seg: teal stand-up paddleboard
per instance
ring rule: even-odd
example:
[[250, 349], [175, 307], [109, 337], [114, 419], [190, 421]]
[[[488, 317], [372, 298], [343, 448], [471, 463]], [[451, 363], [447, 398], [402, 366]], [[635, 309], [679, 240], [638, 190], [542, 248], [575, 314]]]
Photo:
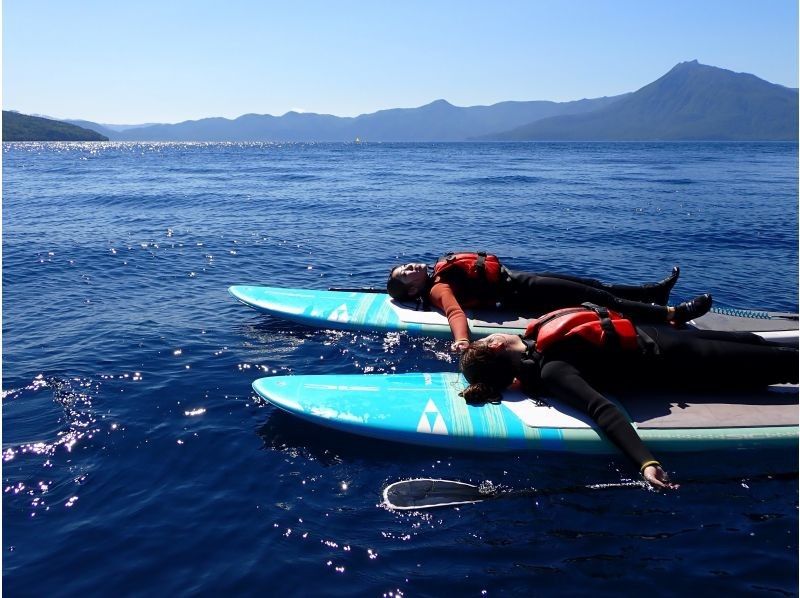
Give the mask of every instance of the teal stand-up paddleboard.
[[[617, 450], [593, 427], [592, 421], [553, 401], [535, 401], [518, 392], [507, 391], [501, 404], [470, 407], [458, 394], [467, 384], [457, 373], [413, 374], [390, 375], [346, 375], [278, 376], [258, 379], [252, 384], [256, 393], [280, 409], [320, 425], [368, 437], [417, 445], [476, 451], [516, 451], [523, 450], [592, 453], [612, 453]], [[758, 393], [699, 395], [669, 394], [645, 394], [628, 398], [614, 397], [648, 446], [655, 451], [685, 451], [740, 448], [789, 447], [796, 452], [798, 439], [798, 386], [783, 384]]]
[[[299, 376], [261, 378], [252, 384], [257, 394], [282, 410], [321, 425], [369, 437], [428, 446], [485, 451], [548, 450], [578, 452], [611, 452], [615, 450], [585, 417], [569, 411], [555, 401], [535, 402], [516, 392], [507, 392], [501, 404], [471, 407], [457, 394], [466, 386], [463, 379], [456, 373], [401, 374], [397, 375]], [[694, 395], [643, 395], [618, 401], [645, 442], [655, 450], [672, 451], [798, 445], [798, 386], [781, 386], [758, 394]], [[446, 317], [438, 310], [420, 310], [414, 305], [397, 303], [384, 293], [349, 291], [328, 291], [257, 286], [232, 286], [228, 292], [247, 305], [277, 317], [318, 328], [382, 331], [398, 331], [449, 338], [451, 334]], [[744, 310], [716, 310], [688, 324], [701, 329], [749, 331], [780, 343], [798, 343], [798, 315]], [[496, 332], [522, 333], [530, 317], [537, 314], [510, 314], [497, 310], [466, 310], [472, 335], [477, 338]]]
[[[349, 292], [255, 286], [231, 286], [228, 293], [246, 305], [280, 318], [318, 328], [381, 331], [404, 331], [415, 334], [449, 338], [451, 334], [446, 317], [438, 310], [422, 310], [413, 304], [397, 303], [385, 293]], [[792, 314], [760, 311], [723, 309], [715, 310], [693, 321], [688, 325], [705, 329], [755, 332], [764, 337], [779, 342], [798, 342], [798, 315]], [[534, 313], [512, 314], [498, 310], [472, 310], [465, 310], [473, 337], [478, 338], [497, 332], [521, 334], [530, 318], [539, 315]]]

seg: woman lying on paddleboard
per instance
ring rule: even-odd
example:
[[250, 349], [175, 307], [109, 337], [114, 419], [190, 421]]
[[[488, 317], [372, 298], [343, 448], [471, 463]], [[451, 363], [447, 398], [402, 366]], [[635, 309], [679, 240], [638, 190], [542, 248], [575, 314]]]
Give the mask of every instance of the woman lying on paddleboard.
[[419, 299], [442, 310], [447, 317], [454, 339], [453, 350], [463, 350], [469, 343], [469, 326], [462, 308], [493, 308], [499, 304], [507, 310], [523, 310], [541, 313], [560, 308], [589, 302], [619, 311], [639, 322], [668, 322], [683, 323], [707, 313], [713, 304], [711, 295], [705, 294], [673, 307], [667, 305], [669, 295], [679, 276], [679, 268], [675, 267], [671, 275], [658, 283], [638, 285], [613, 285], [590, 279], [560, 274], [513, 272], [502, 265], [496, 256], [483, 253], [453, 253], [440, 258], [431, 268], [422, 263], [411, 263], [394, 267], [387, 282], [387, 291], [394, 300], [406, 301]]
[[460, 367], [470, 386], [461, 393], [468, 403], [476, 405], [499, 400], [503, 390], [513, 384], [531, 396], [551, 396], [591, 417], [609, 440], [636, 464], [647, 481], [655, 487], [675, 488], [628, 420], [615, 405], [595, 389], [609, 390], [656, 389], [709, 390], [762, 388], [774, 383], [798, 383], [798, 348], [771, 343], [752, 333], [676, 329], [669, 325], [636, 325], [620, 315], [601, 308], [579, 307], [559, 310], [530, 321], [524, 335], [494, 334], [470, 344], [461, 356]]

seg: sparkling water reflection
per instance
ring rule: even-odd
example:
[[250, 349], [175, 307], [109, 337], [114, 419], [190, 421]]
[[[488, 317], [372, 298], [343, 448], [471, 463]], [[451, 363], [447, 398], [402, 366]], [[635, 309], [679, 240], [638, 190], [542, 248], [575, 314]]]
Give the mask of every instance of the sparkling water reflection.
[[389, 334], [313, 330], [258, 314], [232, 300], [225, 289], [235, 283], [318, 288], [383, 285], [389, 266], [408, 259], [430, 260], [449, 249], [476, 248], [494, 251], [520, 269], [566, 271], [619, 281], [660, 279], [677, 263], [684, 272], [674, 292], [680, 298], [711, 290], [718, 305], [797, 311], [797, 148], [791, 144], [286, 144], [33, 143], [3, 145], [3, 587], [16, 595], [103, 593], [141, 594], [410, 595], [653, 592], [796, 593], [797, 568], [797, 455], [774, 454], [672, 455], [666, 465], [684, 486], [670, 495], [624, 488], [512, 498], [435, 512], [395, 513], [379, 507], [385, 484], [410, 477], [443, 477], [513, 489], [563, 488], [623, 481], [635, 473], [623, 459], [564, 455], [487, 455], [438, 451], [383, 443], [322, 429], [280, 413], [254, 396], [249, 383], [263, 375], [453, 370], [456, 366], [445, 341]]

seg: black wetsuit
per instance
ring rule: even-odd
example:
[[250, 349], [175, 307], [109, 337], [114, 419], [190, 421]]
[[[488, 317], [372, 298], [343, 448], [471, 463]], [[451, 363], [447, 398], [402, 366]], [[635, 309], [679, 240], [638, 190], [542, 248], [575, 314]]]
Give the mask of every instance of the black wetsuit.
[[526, 357], [522, 362], [518, 377], [529, 394], [549, 395], [590, 416], [614, 445], [640, 466], [654, 458], [629, 422], [616, 406], [594, 388], [625, 391], [638, 388], [700, 390], [758, 388], [773, 384], [798, 382], [798, 349], [771, 343], [754, 334], [683, 329], [677, 330], [667, 325], [646, 325], [637, 327], [642, 345], [641, 351], [617, 351], [594, 345], [579, 337], [560, 341], [547, 349], [538, 361]]
[[623, 285], [609, 284], [593, 279], [554, 273], [536, 273], [506, 271], [507, 277], [501, 286], [501, 303], [508, 308], [521, 308], [539, 313], [545, 313], [567, 306], [579, 305], [588, 302], [617, 311], [638, 322], [664, 323], [669, 315], [666, 306], [670, 287], [665, 288], [655, 284], [643, 285]]

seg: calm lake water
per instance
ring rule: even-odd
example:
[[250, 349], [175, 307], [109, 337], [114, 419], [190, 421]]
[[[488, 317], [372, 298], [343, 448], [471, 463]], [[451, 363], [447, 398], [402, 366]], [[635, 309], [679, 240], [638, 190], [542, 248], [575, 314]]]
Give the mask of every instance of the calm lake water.
[[262, 375], [456, 370], [446, 340], [314, 330], [262, 315], [234, 301], [225, 290], [233, 284], [311, 287], [383, 285], [389, 265], [408, 260], [430, 260], [451, 249], [488, 249], [519, 269], [564, 271], [623, 282], [659, 280], [679, 263], [683, 273], [673, 295], [683, 299], [710, 290], [719, 306], [798, 311], [798, 157], [796, 144], [678, 143], [580, 144], [179, 144], [7, 143], [3, 145], [3, 587], [10, 596], [85, 595], [464, 596], [723, 592], [727, 594], [796, 595], [798, 568], [797, 451], [661, 455], [682, 489], [664, 494], [635, 489], [558, 493], [403, 515], [379, 507], [383, 486], [402, 478], [435, 476], [518, 488], [559, 488], [629, 479], [636, 474], [624, 458], [543, 454], [486, 455], [415, 448], [349, 436], [299, 421], [256, 400], [249, 384]]

